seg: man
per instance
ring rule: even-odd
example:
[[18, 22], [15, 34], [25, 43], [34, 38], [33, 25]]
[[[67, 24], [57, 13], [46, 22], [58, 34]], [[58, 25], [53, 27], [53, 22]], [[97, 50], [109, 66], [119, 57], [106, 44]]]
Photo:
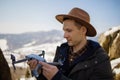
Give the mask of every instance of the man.
[[[94, 27], [90, 24], [90, 19], [89, 14], [85, 11], [79, 8], [74, 8], [67, 14], [61, 14], [56, 16], [56, 19], [63, 24], [64, 36], [65, 39], [66, 37], [67, 42], [62, 44], [61, 46], [57, 48], [56, 53], [54, 60], [54, 62], [58, 62], [62, 60], [63, 64], [62, 66], [57, 66], [57, 67], [46, 63], [44, 62], [40, 62], [38, 63], [42, 65], [41, 73], [37, 79], [38, 80], [113, 80], [112, 71], [111, 72], [111, 67], [108, 55], [106, 53], [103, 49], [98, 43], [91, 40], [87, 40], [86, 36], [94, 37], [96, 35], [96, 31]], [[38, 62], [36, 60], [32, 60], [27, 63], [30, 65], [31, 70], [35, 68]]]

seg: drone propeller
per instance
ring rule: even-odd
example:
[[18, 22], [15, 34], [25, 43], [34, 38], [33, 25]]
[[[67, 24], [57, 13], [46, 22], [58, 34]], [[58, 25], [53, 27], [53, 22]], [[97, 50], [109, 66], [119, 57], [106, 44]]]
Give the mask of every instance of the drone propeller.
[[12, 54], [11, 55], [12, 64], [15, 71], [16, 69], [16, 68], [14, 64], [14, 63], [16, 60], [15, 56]]

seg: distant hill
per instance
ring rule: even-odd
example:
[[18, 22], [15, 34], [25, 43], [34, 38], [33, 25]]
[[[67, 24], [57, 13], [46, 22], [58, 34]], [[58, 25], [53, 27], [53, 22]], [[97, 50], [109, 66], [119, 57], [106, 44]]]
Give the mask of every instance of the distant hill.
[[7, 40], [7, 44], [10, 50], [11, 49], [14, 50], [12, 49], [17, 49], [22, 47], [26, 44], [33, 42], [35, 42], [31, 45], [38, 45], [46, 43], [51, 43], [59, 41], [63, 39], [63, 36], [62, 31], [54, 30], [50, 30], [52, 31], [45, 31], [35, 32], [31, 32], [19, 34], [0, 34], [0, 39], [4, 39]]
[[[7, 44], [9, 50], [14, 50], [20, 48], [21, 48], [27, 45], [28, 47], [28, 45], [32, 46], [39, 45], [47, 43], [52, 43], [57, 42], [63, 40], [63, 32], [58, 30], [53, 30], [49, 31], [44, 31], [34, 32], [30, 32], [19, 34], [0, 34], [0, 40], [4, 40], [2, 39], [6, 40]], [[97, 41], [98, 37], [97, 36], [95, 37], [88, 37], [88, 39], [91, 39]]]

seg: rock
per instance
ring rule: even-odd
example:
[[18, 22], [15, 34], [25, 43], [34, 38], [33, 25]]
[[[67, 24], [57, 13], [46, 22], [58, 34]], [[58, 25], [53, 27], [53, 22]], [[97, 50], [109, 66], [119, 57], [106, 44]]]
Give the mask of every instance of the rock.
[[109, 56], [111, 60], [111, 65], [114, 76], [114, 80], [120, 80], [120, 46], [119, 48], [120, 44], [120, 26], [116, 27], [114, 27], [105, 32], [100, 35], [98, 40], [101, 46], [105, 49]]
[[120, 44], [120, 26], [116, 27], [114, 27], [105, 32], [100, 35], [98, 40], [100, 44], [106, 51], [110, 57], [110, 59], [115, 59], [120, 57], [120, 46], [119, 48]]
[[0, 80], [12, 80], [11, 76], [10, 69], [6, 60], [1, 49], [0, 50]]

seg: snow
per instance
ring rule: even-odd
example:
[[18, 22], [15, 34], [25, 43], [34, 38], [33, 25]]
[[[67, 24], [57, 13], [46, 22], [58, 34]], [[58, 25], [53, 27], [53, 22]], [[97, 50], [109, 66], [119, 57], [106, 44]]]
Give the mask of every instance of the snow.
[[32, 41], [32, 42], [24, 45], [24, 47], [28, 47], [36, 43], [36, 41]]
[[116, 67], [119, 63], [120, 65], [120, 58], [119, 58], [112, 60], [111, 63], [112, 68], [114, 73], [119, 74], [120, 74], [120, 68], [115, 68], [115, 65]]
[[112, 69], [116, 66], [118, 65], [116, 64], [120, 64], [120, 58], [116, 58], [118, 59], [115, 59], [111, 61]]
[[7, 42], [7, 40], [5, 39], [0, 39], [0, 47], [3, 51], [4, 50], [8, 49]]
[[112, 33], [117, 32], [115, 31], [120, 30], [120, 26], [116, 26], [118, 27], [113, 27], [109, 30], [104, 33], [105, 36], [107, 36], [111, 34]]

